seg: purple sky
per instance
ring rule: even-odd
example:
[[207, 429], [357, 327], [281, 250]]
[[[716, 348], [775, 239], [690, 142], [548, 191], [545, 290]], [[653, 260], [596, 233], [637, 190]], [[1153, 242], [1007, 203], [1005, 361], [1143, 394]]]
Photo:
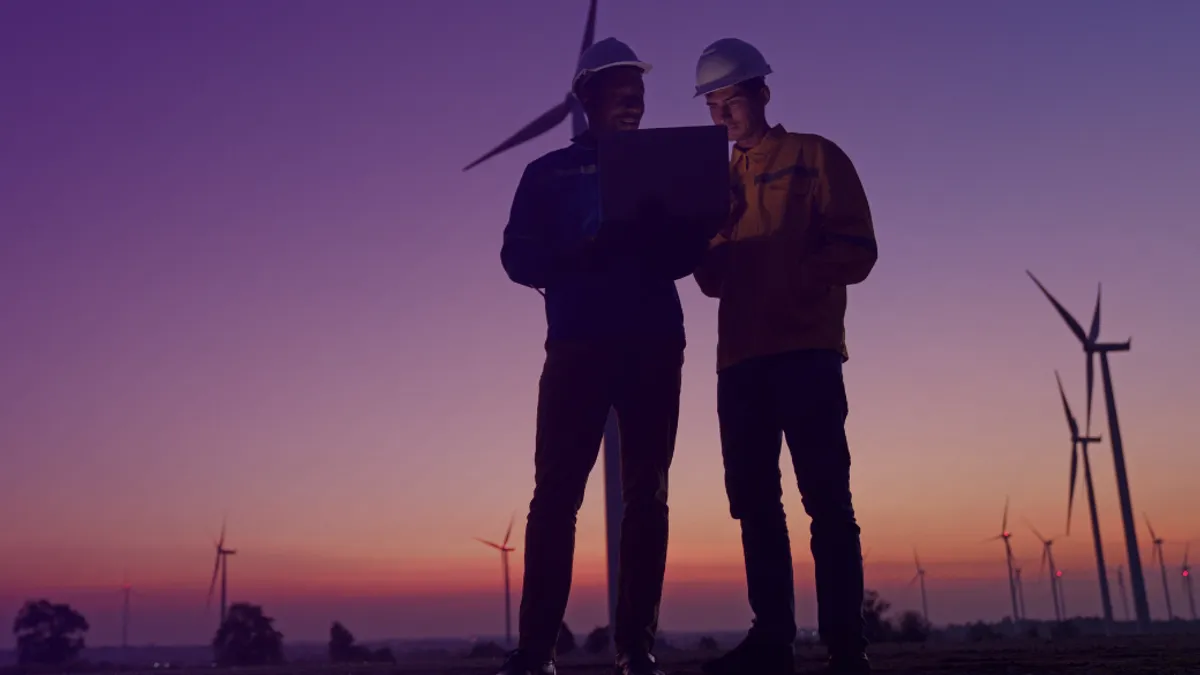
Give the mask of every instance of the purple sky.
[[[0, 506], [0, 616], [34, 593], [77, 604], [93, 618], [92, 643], [116, 641], [118, 588], [126, 569], [138, 595], [136, 642], [203, 642], [215, 621], [203, 610], [213, 535], [229, 513], [232, 598], [264, 602], [289, 638], [321, 637], [332, 618], [344, 618], [360, 636], [493, 633], [502, 628], [495, 595], [498, 562], [470, 537], [501, 535], [511, 512], [521, 517], [532, 488], [532, 424], [545, 318], [539, 296], [507, 281], [499, 262], [500, 234], [522, 166], [567, 141], [567, 126], [463, 175], [461, 167], [562, 98], [570, 79], [587, 2], [548, 0], [514, 2], [10, 1], [0, 6]], [[1024, 273], [1030, 267], [1085, 324], [1102, 280], [1106, 339], [1134, 338], [1134, 351], [1113, 358], [1136, 511], [1150, 514], [1176, 566], [1185, 539], [1198, 539], [1200, 458], [1190, 422], [1199, 401], [1200, 93], [1200, 4], [1192, 2], [743, 2], [696, 0], [601, 0], [598, 37], [619, 36], [656, 67], [647, 77], [647, 127], [707, 124], [706, 110], [691, 96], [696, 56], [713, 39], [735, 35], [758, 45], [774, 68], [771, 120], [836, 140], [857, 164], [873, 208], [882, 257], [869, 281], [851, 291], [848, 379], [857, 504], [869, 549], [868, 580], [902, 609], [918, 602], [907, 583], [915, 544], [927, 564], [934, 621], [997, 618], [1007, 609], [1000, 547], [978, 542], [998, 530], [1005, 494], [1013, 496], [1014, 546], [1032, 575], [1039, 553], [1019, 518], [1031, 517], [1045, 533], [1062, 530], [1069, 445], [1052, 372], [1061, 369], [1076, 412], [1083, 413], [1082, 351]], [[664, 629], [707, 629], [745, 626], [738, 533], [724, 506], [715, 419], [715, 303], [681, 281], [690, 343], [672, 499], [673, 529]], [[567, 620], [581, 629], [602, 623], [602, 514], [598, 481], [581, 512], [578, 587]], [[1056, 544], [1073, 612], [1099, 611], [1082, 510], [1071, 538]], [[1125, 564], [1108, 447], [1095, 449], [1096, 480], [1110, 565]], [[786, 500], [794, 524], [803, 621], [813, 614], [803, 515], [793, 487]], [[1051, 613], [1036, 585], [1028, 591], [1031, 616]], [[1161, 615], [1162, 586], [1149, 578], [1151, 608]], [[1108, 436], [1100, 405], [1094, 426]]]

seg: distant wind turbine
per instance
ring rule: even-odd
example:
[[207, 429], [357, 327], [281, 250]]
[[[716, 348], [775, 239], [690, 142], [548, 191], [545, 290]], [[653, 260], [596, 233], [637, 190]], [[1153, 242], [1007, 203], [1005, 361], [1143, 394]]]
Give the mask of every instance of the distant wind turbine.
[[1090, 428], [1095, 355], [1099, 354], [1109, 429], [1109, 439], [1112, 450], [1122, 517], [1125, 533], [1128, 562], [1138, 623], [1142, 630], [1148, 629], [1151, 621], [1139, 548], [1137, 542], [1136, 523], [1132, 506], [1123, 446], [1108, 358], [1109, 352], [1128, 352], [1131, 347], [1131, 339], [1121, 343], [1099, 343], [1100, 317], [1100, 294], [1099, 289], [1091, 326], [1087, 334], [1078, 322], [1049, 292], [1033, 274], [1027, 270], [1028, 275], [1043, 293], [1082, 345], [1086, 355], [1087, 412], [1086, 427], [1090, 436]]
[[[603, 436], [604, 450], [604, 461], [607, 564], [610, 639], [614, 625], [617, 599], [617, 574], [619, 567], [620, 535], [623, 516], [623, 501], [620, 474], [620, 439], [618, 422], [614, 411], [610, 409]], [[587, 131], [587, 121], [580, 102], [570, 90], [560, 102], [481, 157], [464, 167], [466, 171], [497, 155], [549, 132], [571, 117], [573, 138]], [[590, 0], [585, 29], [579, 53], [580, 57], [593, 43], [595, 32], [597, 9], [597, 0]]]
[[511, 520], [501, 545], [496, 543], [476, 537], [476, 540], [500, 552], [504, 579], [506, 646], [511, 647], [512, 643], [511, 604], [509, 562], [509, 554], [516, 550], [508, 545], [513, 527], [513, 520]]
[[1185, 549], [1181, 571], [1181, 576], [1186, 594], [1188, 598], [1192, 620], [1195, 621], [1200, 619], [1197, 615], [1196, 605], [1195, 604], [1192, 583], [1192, 578], [1190, 573], [1189, 560], [1190, 543], [1185, 545]]
[[1169, 589], [1168, 579], [1163, 548], [1164, 540], [1156, 535], [1148, 517], [1144, 515], [1151, 538], [1152, 546], [1150, 557], [1152, 564], [1157, 559], [1160, 565], [1167, 615], [1167, 620], [1172, 620], [1174, 617]]
[[923, 616], [927, 624], [930, 623], [925, 581], [925, 570], [921, 565], [918, 554], [914, 548], [914, 561], [916, 570], [916, 574], [909, 583], [911, 584], [919, 581], [921, 596]]
[[1117, 571], [1117, 576], [1118, 586], [1122, 601], [1125, 619], [1127, 622], [1132, 618], [1130, 611], [1127, 591], [1124, 579], [1124, 574], [1123, 567], [1118, 566]]
[[1014, 621], [1019, 621], [1022, 615], [1019, 611], [1017, 594], [1017, 580], [1014, 576], [1014, 562], [1010, 539], [1012, 534], [1007, 527], [1007, 522], [1009, 507], [1009, 499], [1006, 497], [1001, 533], [994, 537], [990, 538], [986, 541], [1003, 540], [1005, 549], [1006, 567], [1007, 565], [1011, 599]]
[[206, 607], [210, 606], [218, 575], [220, 573], [221, 586], [220, 593], [220, 609], [218, 631], [224, 623], [227, 612], [227, 570], [228, 564], [227, 557], [236, 554], [236, 550], [224, 548], [226, 528], [224, 520], [223, 522], [220, 536], [215, 545], [216, 557], [207, 600]]
[[1043, 550], [1039, 575], [1047, 571], [1047, 562], [1049, 566], [1049, 577], [1056, 620], [1060, 622], [1064, 621], [1064, 612], [1059, 583], [1061, 572], [1057, 567], [1054, 559], [1052, 547], [1055, 539], [1043, 537], [1038, 530], [1029, 523], [1030, 528], [1043, 545]]
[[1014, 568], [1015, 583], [1019, 600], [1020, 615], [1015, 621], [1024, 621], [1026, 617], [1025, 601], [1023, 593], [1022, 568], [1018, 566]]
[[1066, 533], [1069, 537], [1073, 501], [1079, 457], [1082, 453], [1084, 472], [1084, 482], [1087, 494], [1093, 542], [1096, 557], [1102, 607], [1106, 623], [1113, 623], [1113, 614], [1097, 510], [1088, 450], [1090, 443], [1100, 442], [1101, 438], [1082, 435], [1068, 403], [1059, 373], [1055, 371], [1056, 380], [1071, 435], [1072, 449], [1070, 468], [1070, 479]]

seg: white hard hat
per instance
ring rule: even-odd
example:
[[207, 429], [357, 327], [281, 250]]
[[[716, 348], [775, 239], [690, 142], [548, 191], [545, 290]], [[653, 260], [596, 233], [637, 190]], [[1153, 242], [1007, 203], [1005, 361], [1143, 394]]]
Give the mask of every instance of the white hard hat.
[[634, 52], [629, 46], [618, 40], [610, 37], [595, 43], [581, 53], [571, 87], [573, 92], [582, 80], [588, 76], [604, 69], [621, 66], [631, 66], [639, 68], [642, 73], [650, 72], [652, 65], [639, 60]]
[[748, 43], [736, 38], [723, 38], [711, 44], [702, 53], [696, 66], [696, 96], [700, 96], [752, 79], [765, 76], [773, 72], [758, 49]]

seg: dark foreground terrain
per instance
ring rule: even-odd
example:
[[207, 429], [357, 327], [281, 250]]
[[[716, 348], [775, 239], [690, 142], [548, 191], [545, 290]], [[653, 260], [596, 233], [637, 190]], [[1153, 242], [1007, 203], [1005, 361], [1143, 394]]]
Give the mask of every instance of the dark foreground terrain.
[[[1200, 675], [1200, 639], [1195, 635], [1104, 638], [1081, 638], [1067, 641], [1011, 640], [974, 644], [878, 645], [871, 651], [876, 673], [887, 675], [1060, 675]], [[285, 675], [293, 673], [307, 675], [494, 675], [499, 661], [456, 659], [417, 663], [402, 663], [398, 665], [342, 665], [300, 662], [278, 667], [250, 667], [233, 669], [199, 668], [163, 668], [143, 671], [125, 670], [95, 672], [189, 675]], [[664, 670], [670, 675], [698, 675], [700, 662], [713, 655], [692, 651], [680, 651], [663, 659]], [[613, 671], [606, 660], [587, 657], [563, 659], [559, 670], [566, 675], [607, 675]], [[807, 648], [797, 654], [798, 673], [821, 673], [821, 651]], [[0, 668], [0, 673], [38, 673], [63, 672], [54, 669], [22, 671], [18, 668]], [[70, 669], [79, 672], [90, 672], [86, 669]]]

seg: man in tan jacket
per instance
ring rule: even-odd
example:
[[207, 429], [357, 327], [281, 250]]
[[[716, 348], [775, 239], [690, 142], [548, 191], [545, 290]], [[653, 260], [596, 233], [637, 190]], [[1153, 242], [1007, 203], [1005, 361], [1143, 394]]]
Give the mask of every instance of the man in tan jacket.
[[818, 135], [788, 132], [780, 125], [768, 125], [765, 110], [771, 95], [764, 78], [772, 71], [756, 48], [740, 40], [727, 38], [708, 46], [697, 65], [697, 96], [704, 96], [715, 124], [725, 125], [734, 144], [731, 159], [731, 180], [735, 207], [728, 227], [711, 242], [707, 258], [693, 274], [704, 294], [720, 299], [718, 321], [718, 408], [726, 486], [732, 516], [741, 524], [750, 605], [756, 619], [744, 643], [704, 668], [710, 675], [780, 675], [793, 673], [794, 593], [789, 537], [783, 506], [779, 457], [785, 436], [805, 509], [810, 517], [821, 638], [830, 652], [830, 673], [869, 673], [862, 610], [864, 590], [860, 538], [850, 491], [850, 456], [845, 430], [848, 408], [841, 367], [848, 358], [844, 327], [848, 286], [865, 280], [877, 260], [877, 251], [869, 205], [853, 164], [836, 144]]

